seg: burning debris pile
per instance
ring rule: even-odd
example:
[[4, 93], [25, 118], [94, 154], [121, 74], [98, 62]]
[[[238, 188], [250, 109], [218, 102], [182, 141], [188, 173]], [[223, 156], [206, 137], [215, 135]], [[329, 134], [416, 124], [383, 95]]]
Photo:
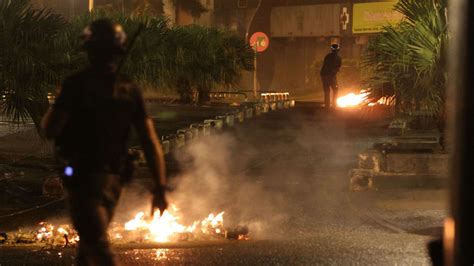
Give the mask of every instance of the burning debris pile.
[[383, 97], [376, 102], [371, 102], [369, 99], [369, 92], [365, 90], [361, 90], [358, 94], [352, 92], [343, 96], [339, 97], [337, 100], [337, 106], [343, 108], [350, 108], [366, 106], [373, 107], [371, 106], [382, 105], [390, 105], [390, 104], [393, 100], [393, 98], [389, 98]]
[[[147, 218], [144, 212], [138, 212], [133, 219], [122, 225], [117, 223], [112, 224], [109, 231], [109, 237], [112, 242], [117, 243], [158, 243], [188, 241], [229, 239], [230, 240], [248, 240], [249, 229], [245, 226], [241, 226], [231, 229], [224, 227], [224, 211], [216, 215], [211, 213], [204, 219], [194, 222], [188, 226], [183, 225], [179, 222], [178, 209], [173, 206], [160, 217], [157, 211], [152, 218]], [[30, 231], [24, 231], [20, 230], [13, 233], [0, 233], [0, 244], [42, 244], [48, 246], [75, 246], [80, 240], [78, 234], [71, 226], [67, 225], [56, 226], [45, 222], [41, 222], [38, 227]]]
[[123, 226], [112, 226], [112, 240], [119, 241], [146, 242], [156, 242], [160, 243], [193, 240], [206, 240], [220, 238], [224, 238], [226, 230], [224, 228], [223, 217], [224, 213], [223, 212], [216, 215], [211, 214], [206, 218], [200, 221], [195, 222], [189, 226], [184, 226], [178, 222], [179, 217], [174, 215], [170, 211], [165, 211], [161, 217], [157, 214], [154, 215], [153, 219], [147, 220], [144, 212], [140, 212], [131, 220]]
[[344, 108], [349, 107], [356, 107], [365, 104], [367, 101], [368, 93], [364, 91], [362, 91], [358, 94], [352, 93], [342, 96], [337, 99], [337, 106], [340, 107]]
[[0, 233], [0, 244], [42, 244], [52, 246], [70, 246], [75, 244], [79, 241], [79, 237], [76, 231], [68, 225], [55, 226], [52, 224], [44, 222], [41, 222], [37, 228], [27, 231], [20, 230], [16, 232], [12, 233]]

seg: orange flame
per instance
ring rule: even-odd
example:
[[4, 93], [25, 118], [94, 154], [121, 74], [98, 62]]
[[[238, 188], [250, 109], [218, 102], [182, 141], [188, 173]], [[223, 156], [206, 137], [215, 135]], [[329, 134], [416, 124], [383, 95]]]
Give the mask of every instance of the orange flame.
[[379, 105], [390, 105], [393, 101], [393, 97], [384, 97], [380, 98], [377, 102], [370, 102], [368, 98], [369, 93], [365, 90], [361, 90], [358, 94], [352, 92], [343, 96], [339, 97], [337, 100], [337, 106], [342, 108], [359, 107], [363, 105], [370, 106], [368, 107]]
[[186, 226], [179, 223], [179, 216], [172, 214], [179, 211], [176, 207], [172, 206], [170, 210], [166, 210], [161, 217], [159, 215], [156, 211], [151, 221], [146, 219], [144, 211], [136, 214], [135, 218], [125, 223], [124, 230], [131, 232], [139, 232], [144, 235], [144, 239], [155, 242], [167, 242], [172, 241], [174, 236], [186, 233], [210, 235], [220, 235], [224, 233], [224, 228], [223, 219], [224, 211], [216, 215], [211, 213], [208, 217], [199, 221], [195, 221], [191, 226]]
[[358, 93], [360, 94], [350, 93], [344, 96], [339, 97], [337, 100], [337, 106], [343, 108], [352, 107], [356, 107], [360, 106], [368, 101], [367, 98], [369, 93], [364, 90]]

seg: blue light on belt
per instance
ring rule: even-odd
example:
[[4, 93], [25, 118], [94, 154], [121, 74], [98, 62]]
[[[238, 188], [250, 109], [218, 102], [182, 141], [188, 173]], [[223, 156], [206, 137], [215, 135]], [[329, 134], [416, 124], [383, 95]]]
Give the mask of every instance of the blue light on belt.
[[70, 166], [66, 166], [64, 170], [64, 174], [69, 177], [73, 176], [74, 172], [74, 169]]

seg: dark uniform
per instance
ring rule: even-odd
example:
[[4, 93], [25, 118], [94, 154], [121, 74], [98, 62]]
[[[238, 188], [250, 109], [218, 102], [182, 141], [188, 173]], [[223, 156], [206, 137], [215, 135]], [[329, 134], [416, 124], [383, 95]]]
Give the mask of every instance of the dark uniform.
[[78, 259], [78, 265], [115, 265], [107, 238], [107, 228], [110, 223], [124, 183], [128, 173], [128, 145], [129, 135], [132, 125], [136, 128], [153, 174], [157, 182], [153, 192], [155, 196], [152, 203], [152, 210], [159, 207], [162, 212], [167, 206], [164, 191], [165, 180], [163, 154], [151, 121], [147, 116], [140, 90], [132, 81], [116, 72], [116, 65], [112, 63], [116, 48], [114, 26], [109, 20], [99, 20], [90, 25], [94, 32], [93, 39], [96, 43], [87, 44], [95, 48], [86, 49], [91, 63], [89, 67], [77, 74], [70, 76], [63, 82], [62, 89], [53, 106], [44, 117], [43, 126], [46, 136], [55, 139], [61, 158], [65, 160], [69, 169], [65, 173], [64, 182], [69, 194], [69, 202], [72, 221], [80, 236]]
[[141, 94], [138, 88], [128, 80], [117, 76], [111, 69], [95, 69], [91, 67], [66, 79], [55, 103], [52, 109], [68, 113], [70, 117], [62, 133], [57, 139], [57, 145], [61, 147], [61, 156], [66, 159], [75, 172], [66, 180], [65, 184], [69, 192], [70, 205], [72, 220], [80, 236], [79, 257], [92, 255], [100, 259], [100, 265], [113, 265], [107, 241], [107, 227], [112, 218], [113, 212], [121, 192], [123, 175], [127, 164], [128, 154], [127, 144], [131, 125], [145, 119], [146, 115]]
[[[332, 107], [336, 107], [336, 103], [337, 99], [338, 91], [337, 74], [342, 64], [341, 58], [338, 54], [339, 46], [335, 46], [338, 48], [333, 48], [333, 51], [325, 56], [323, 64], [320, 73], [322, 81], [325, 99], [325, 107], [329, 108], [331, 103], [332, 103]], [[333, 96], [332, 101], [330, 99], [330, 92], [332, 88]]]

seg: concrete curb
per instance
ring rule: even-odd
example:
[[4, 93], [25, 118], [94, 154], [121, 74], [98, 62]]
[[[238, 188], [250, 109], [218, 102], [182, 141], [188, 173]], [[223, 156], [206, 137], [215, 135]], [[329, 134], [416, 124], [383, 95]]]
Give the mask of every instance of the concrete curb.
[[447, 187], [448, 180], [446, 176], [433, 174], [424, 174], [396, 173], [376, 172], [365, 169], [352, 169], [350, 172], [350, 191], [361, 191], [403, 189], [438, 189]]

